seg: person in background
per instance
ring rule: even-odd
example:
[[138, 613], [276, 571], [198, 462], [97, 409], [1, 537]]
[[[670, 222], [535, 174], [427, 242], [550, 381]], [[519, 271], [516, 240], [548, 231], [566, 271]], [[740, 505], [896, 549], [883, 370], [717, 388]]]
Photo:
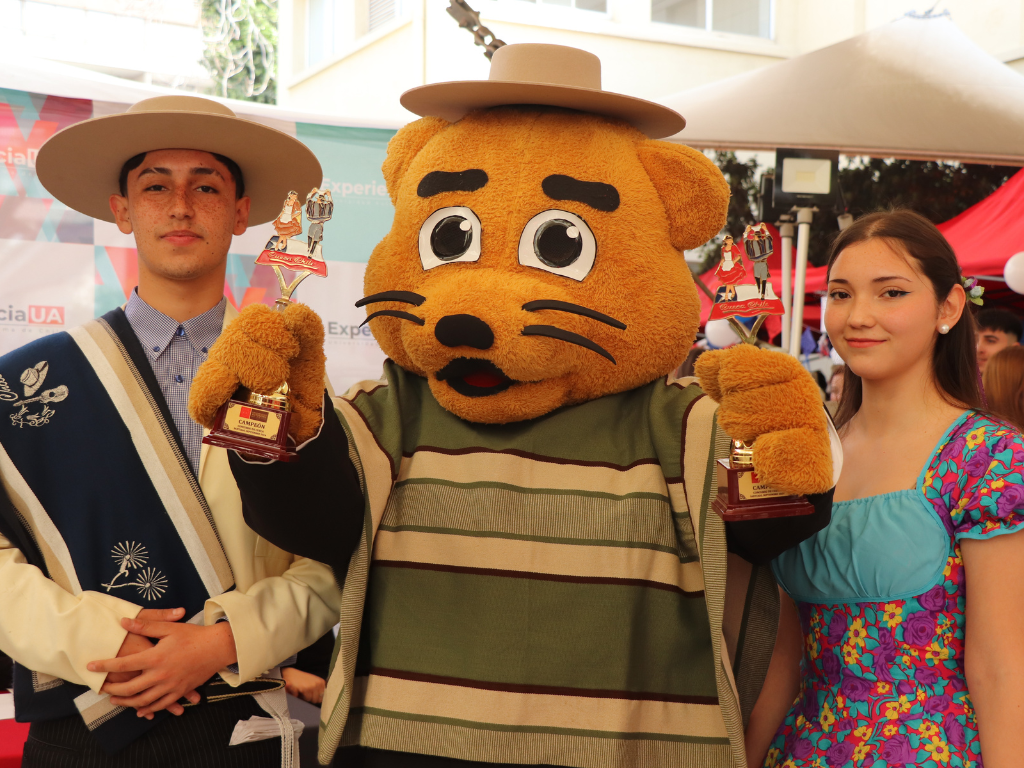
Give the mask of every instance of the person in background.
[[1006, 420], [1020, 430], [1024, 430], [1024, 347], [1018, 344], [1014, 344], [999, 351], [989, 360], [983, 374], [983, 383], [989, 407], [992, 413]]
[[282, 666], [282, 677], [285, 681], [287, 693], [317, 706], [321, 705], [326, 684], [325, 679], [307, 672], [294, 666]]
[[846, 368], [846, 365], [837, 365], [832, 368], [829, 379], [828, 388], [828, 400], [831, 402], [839, 402], [842, 397]]
[[866, 215], [836, 237], [829, 261], [825, 328], [848, 369], [837, 419], [844, 457], [829, 526], [774, 559], [772, 569], [784, 593], [781, 624], [766, 683], [752, 713], [747, 733], [748, 765], [792, 767], [886, 765], [1017, 767], [1024, 752], [1024, 591], [1006, 587], [1024, 580], [1024, 487], [1019, 458], [1024, 451], [1024, 438], [1016, 429], [982, 411], [976, 363], [974, 329], [955, 253], [930, 221], [910, 210]]
[[297, 654], [295, 658], [282, 663], [282, 676], [285, 681], [287, 692], [309, 703], [319, 706], [322, 702], [334, 648], [336, 635], [333, 631], [329, 631], [311, 645]]
[[980, 310], [975, 317], [975, 323], [978, 330], [977, 339], [977, 357], [979, 370], [983, 373], [988, 362], [995, 354], [1006, 347], [1019, 344], [1024, 332], [1022, 332], [1022, 321], [1017, 315], [1006, 309], [994, 307]]

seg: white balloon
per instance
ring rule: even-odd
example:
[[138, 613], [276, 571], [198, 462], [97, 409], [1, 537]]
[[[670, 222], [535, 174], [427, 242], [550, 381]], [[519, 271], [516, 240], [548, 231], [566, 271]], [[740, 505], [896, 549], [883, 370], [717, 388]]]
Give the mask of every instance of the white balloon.
[[731, 346], [740, 342], [740, 338], [731, 327], [727, 319], [708, 320], [705, 326], [705, 336], [710, 346], [715, 349], [719, 349]]
[[1009, 258], [1004, 267], [1004, 276], [1007, 286], [1012, 290], [1020, 294], [1024, 294], [1024, 251], [1015, 254]]

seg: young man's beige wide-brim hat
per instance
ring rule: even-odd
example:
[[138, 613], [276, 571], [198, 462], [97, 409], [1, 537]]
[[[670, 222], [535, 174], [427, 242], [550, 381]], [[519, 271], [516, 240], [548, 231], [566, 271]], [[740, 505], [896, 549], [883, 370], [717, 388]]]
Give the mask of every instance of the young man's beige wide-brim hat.
[[43, 144], [36, 159], [36, 173], [41, 183], [57, 199], [73, 209], [99, 220], [115, 221], [109, 206], [109, 196], [119, 193], [119, 173], [125, 162], [139, 153], [164, 149], [193, 149], [222, 155], [234, 161], [242, 171], [246, 195], [251, 198], [250, 226], [272, 221], [279, 213], [290, 189], [302, 196], [322, 183], [322, 167], [313, 152], [298, 140], [282, 132], [236, 116], [227, 106], [198, 96], [172, 95], [142, 100], [123, 113], [83, 121], [58, 132]]
[[500, 47], [492, 55], [489, 80], [445, 82], [421, 86], [406, 91], [401, 98], [401, 104], [410, 111], [421, 116], [436, 116], [454, 123], [473, 110], [510, 105], [540, 105], [566, 108], [618, 118], [628, 122], [651, 138], [662, 138], [680, 132], [685, 126], [685, 120], [679, 113], [665, 106], [637, 98], [601, 90], [601, 60], [591, 53], [572, 47], [544, 44], [514, 44]]

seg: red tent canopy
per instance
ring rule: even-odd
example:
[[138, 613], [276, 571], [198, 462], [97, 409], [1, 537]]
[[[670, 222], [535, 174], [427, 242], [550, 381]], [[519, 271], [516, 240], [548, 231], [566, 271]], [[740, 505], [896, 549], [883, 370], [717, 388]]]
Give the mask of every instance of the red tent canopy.
[[1002, 275], [1005, 264], [1011, 256], [1024, 250], [1024, 169], [1009, 179], [1006, 183], [991, 195], [938, 227], [953, 247], [965, 276]]
[[[1016, 174], [991, 195], [938, 227], [953, 247], [965, 276], [1002, 276], [1005, 264], [1010, 257], [1024, 250], [1024, 169]], [[1024, 297], [1014, 293], [1001, 283], [993, 281], [985, 284], [987, 304], [1012, 306], [1024, 311]], [[770, 279], [777, 295], [781, 295], [781, 265], [780, 260], [781, 240], [777, 231], [770, 227], [775, 240], [775, 255], [769, 259]], [[826, 267], [808, 267], [806, 277], [806, 294], [814, 294], [826, 290]], [[805, 301], [804, 324], [817, 325], [820, 321], [820, 304], [816, 296], [808, 295]], [[699, 277], [713, 293], [717, 288], [718, 283], [713, 271]], [[707, 318], [711, 304], [702, 291], [702, 317]]]

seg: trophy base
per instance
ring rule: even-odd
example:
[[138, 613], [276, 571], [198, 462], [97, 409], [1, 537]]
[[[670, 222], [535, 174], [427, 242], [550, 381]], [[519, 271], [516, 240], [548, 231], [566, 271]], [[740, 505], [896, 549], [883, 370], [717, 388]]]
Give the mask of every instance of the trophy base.
[[259, 458], [289, 462], [298, 460], [297, 452], [289, 442], [288, 430], [291, 413], [282, 407], [283, 398], [249, 393], [243, 394], [238, 393], [218, 410], [213, 429], [203, 439], [203, 443]]
[[729, 459], [718, 459], [717, 463], [718, 485], [718, 495], [712, 502], [712, 508], [726, 522], [798, 516], [811, 514], [815, 511], [813, 506], [805, 497], [798, 495], [782, 494], [759, 482], [755, 472], [752, 467], [732, 467]]

